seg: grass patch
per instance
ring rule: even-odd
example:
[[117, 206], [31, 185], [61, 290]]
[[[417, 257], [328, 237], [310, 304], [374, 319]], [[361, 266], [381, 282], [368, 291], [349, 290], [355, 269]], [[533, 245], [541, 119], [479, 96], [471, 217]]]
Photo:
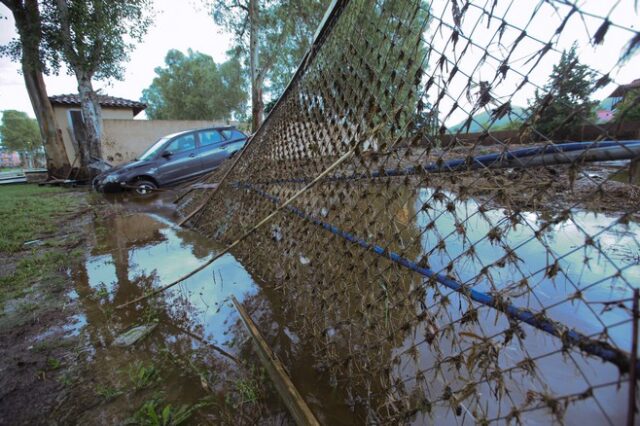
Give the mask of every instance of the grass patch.
[[15, 270], [12, 274], [0, 278], [0, 306], [7, 300], [18, 298], [23, 296], [29, 292], [32, 284], [40, 281], [45, 282], [49, 288], [55, 288], [60, 285], [64, 285], [64, 279], [59, 273], [64, 267], [68, 265], [71, 259], [76, 258], [82, 254], [78, 251], [67, 252], [65, 251], [48, 251], [43, 254], [39, 254], [34, 252], [30, 255], [19, 260]]
[[78, 206], [79, 201], [77, 196], [73, 196], [69, 191], [61, 188], [42, 187], [31, 185], [11, 185], [0, 187], [0, 239], [0, 252], [11, 253], [23, 250], [25, 242], [35, 239], [44, 234], [54, 232], [57, 228], [57, 224], [54, 219], [62, 214], [74, 211]]
[[64, 284], [64, 278], [60, 273], [74, 258], [78, 258], [82, 252], [78, 250], [67, 251], [61, 244], [50, 247], [40, 244], [25, 246], [25, 242], [35, 240], [59, 230], [61, 216], [77, 210], [82, 198], [62, 188], [41, 187], [29, 185], [0, 186], [0, 255], [9, 255], [5, 258], [10, 260], [16, 268], [9, 274], [0, 276], [0, 307], [8, 300], [19, 298], [32, 291], [33, 284], [45, 281], [49, 289]]
[[141, 390], [152, 385], [159, 380], [159, 374], [157, 368], [152, 365], [145, 366], [140, 360], [130, 365], [127, 372], [132, 386], [134, 390]]
[[175, 407], [170, 404], [163, 406], [162, 401], [154, 399], [145, 402], [134, 415], [125, 421], [124, 424], [129, 425], [154, 426], [177, 426], [186, 422], [193, 414], [196, 410], [211, 404], [206, 401], [202, 401], [192, 405], [183, 405], [179, 407]]
[[95, 390], [95, 394], [107, 401], [109, 401], [125, 393], [120, 389], [108, 385], [104, 385], [98, 384]]

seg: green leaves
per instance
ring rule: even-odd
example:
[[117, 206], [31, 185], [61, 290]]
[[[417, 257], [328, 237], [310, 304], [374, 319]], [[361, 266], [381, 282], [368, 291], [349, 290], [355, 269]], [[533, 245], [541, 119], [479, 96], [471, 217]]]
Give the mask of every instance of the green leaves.
[[559, 63], [553, 67], [553, 71], [548, 82], [541, 93], [536, 89], [535, 98], [529, 106], [530, 119], [536, 131], [540, 133], [545, 137], [552, 139], [560, 139], [569, 137], [582, 125], [588, 120], [596, 103], [590, 100], [590, 96], [595, 86], [594, 82], [595, 76], [594, 71], [586, 65], [579, 62], [575, 45], [569, 50], [563, 52]]
[[[259, 58], [258, 64], [259, 80], [266, 84], [272, 98], [277, 98], [284, 90], [308, 48], [315, 32], [330, 2], [329, 0], [279, 0], [266, 2], [257, 1], [257, 31]], [[211, 15], [216, 23], [235, 35], [235, 52], [243, 60], [249, 61], [249, 4], [248, 0], [211, 0], [210, 5]]]
[[38, 150], [42, 147], [42, 143], [39, 128], [36, 120], [29, 117], [24, 112], [13, 110], [5, 110], [2, 115], [2, 120], [0, 126], [0, 137], [2, 146], [7, 149], [12, 151], [33, 152]]
[[165, 59], [166, 67], [157, 67], [155, 71], [157, 75], [150, 87], [143, 91], [142, 101], [148, 104], [146, 112], [147, 116], [152, 119], [218, 120], [237, 118], [243, 114], [246, 107], [247, 97], [246, 86], [241, 65], [237, 59], [233, 58], [219, 65], [214, 62], [211, 56], [189, 49], [186, 55], [177, 50], [169, 50]]
[[121, 64], [128, 59], [128, 54], [135, 42], [141, 41], [151, 23], [153, 14], [152, 4], [150, 0], [46, 0], [42, 5], [44, 43], [49, 57], [55, 62], [61, 58], [76, 75], [83, 74], [90, 78], [105, 79], [113, 78], [122, 79], [124, 70]]

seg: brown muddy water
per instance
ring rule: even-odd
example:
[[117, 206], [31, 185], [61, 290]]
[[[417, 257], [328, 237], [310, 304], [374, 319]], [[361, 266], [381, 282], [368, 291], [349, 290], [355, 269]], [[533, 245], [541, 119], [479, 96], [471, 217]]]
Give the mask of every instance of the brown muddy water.
[[[81, 310], [65, 328], [65, 333], [77, 336], [83, 343], [79, 352], [88, 371], [62, 406], [66, 412], [57, 414], [61, 423], [96, 424], [119, 424], [150, 409], [160, 412], [168, 406], [174, 413], [194, 411], [188, 424], [289, 424], [293, 422], [265, 374], [229, 298], [233, 295], [247, 308], [273, 350], [282, 360], [299, 390], [322, 424], [363, 424], [367, 416], [366, 407], [336, 378], [316, 368], [314, 347], [297, 334], [295, 324], [301, 312], [272, 286], [279, 267], [288, 270], [288, 262], [303, 262], [297, 258], [288, 259], [280, 252], [285, 241], [274, 237], [269, 229], [259, 249], [245, 251], [242, 256], [254, 256], [263, 267], [247, 267], [229, 253], [202, 271], [156, 298], [117, 311], [114, 307], [143, 295], [152, 287], [170, 282], [196, 268], [222, 249], [196, 231], [176, 227], [172, 202], [162, 198], [134, 202], [121, 197], [111, 199], [113, 212], [89, 224], [90, 250], [83, 265], [69, 272], [75, 287], [69, 296], [77, 301]], [[640, 278], [640, 227], [636, 224], [618, 225], [614, 216], [576, 211], [571, 220], [557, 224], [543, 240], [530, 239], [538, 223], [547, 219], [541, 214], [523, 212], [523, 223], [510, 231], [509, 237], [528, 274], [535, 278], [537, 299], [531, 306], [539, 309], [550, 306], [549, 313], [556, 320], [587, 333], [596, 333], [606, 326], [611, 343], [624, 349], [630, 346], [630, 326], [621, 310], [600, 311], [581, 304], [561, 303], [575, 288], [572, 283], [579, 283], [590, 300], [615, 300], [630, 297], [629, 283], [637, 283]], [[454, 229], [456, 214], [469, 218], [469, 234], [463, 238], [453, 233], [447, 237], [448, 256], [432, 257], [432, 268], [442, 269], [471, 243], [477, 244], [478, 258], [457, 272], [462, 281], [476, 275], [478, 268], [500, 255], [483, 236], [502, 221], [503, 215], [499, 209], [472, 214], [479, 208], [474, 201], [456, 203], [456, 213], [445, 210], [420, 211], [420, 206], [431, 197], [431, 189], [420, 189], [407, 209], [405, 221], [420, 229], [435, 220], [437, 230]], [[548, 385], [557, 392], [582, 389], [577, 369], [583, 370], [593, 386], [619, 377], [614, 367], [578, 357], [569, 366], [562, 354], [548, 358], [542, 367]], [[624, 420], [627, 390], [624, 384], [598, 391], [598, 398], [610, 418], [600, 418], [600, 410], [592, 404], [567, 412], [567, 424], [588, 423], [590, 419], [616, 424]], [[416, 365], [408, 350], [423, 331], [407, 333], [388, 353], [377, 357], [401, 360], [389, 370], [394, 379], [412, 383], [416, 368], [432, 364], [430, 352], [423, 350]], [[118, 335], [136, 325], [158, 323], [157, 327], [145, 338], [129, 348], [112, 345]], [[526, 339], [529, 354], [543, 353], [560, 343], [550, 337], [530, 332]], [[551, 282], [543, 275], [549, 251], [559, 258], [566, 276], [561, 282]], [[432, 418], [418, 414], [415, 424], [455, 424], [461, 421], [446, 410]], [[520, 349], [513, 344], [502, 357], [506, 364], [518, 362]], [[549, 414], [541, 411], [527, 418], [530, 424], [547, 424]], [[417, 235], [425, 252], [435, 245], [434, 235]], [[599, 248], [582, 248], [586, 234], [598, 236]], [[509, 282], [510, 267], [496, 273], [495, 280]], [[487, 312], [487, 333], [500, 327]], [[339, 274], [339, 261], [326, 274]], [[298, 250], [313, 251], [299, 240]], [[222, 354], [222, 350], [241, 361], [237, 363]], [[512, 298], [525, 306], [525, 296]], [[460, 423], [473, 423], [471, 415]], [[619, 271], [619, 279], [607, 279]], [[428, 304], [436, 303], [427, 296]], [[465, 303], [456, 299], [454, 305]]]
[[[273, 348], [285, 362], [295, 383], [321, 421], [327, 424], [350, 424], [354, 415], [345, 402], [346, 396], [330, 386], [328, 378], [316, 373], [312, 367], [309, 350], [288, 327], [277, 297], [247, 272], [232, 255], [226, 255], [196, 275], [151, 301], [144, 301], [117, 311], [116, 306], [139, 296], [155, 285], [172, 281], [207, 261], [220, 248], [194, 231], [178, 228], [171, 219], [173, 204], [161, 198], [134, 203], [122, 198], [110, 198], [114, 212], [90, 224], [91, 248], [83, 265], [69, 272], [74, 284], [70, 297], [78, 302], [80, 311], [65, 328], [66, 334], [78, 336], [82, 342], [81, 356], [88, 369], [85, 380], [70, 398], [78, 398], [77, 402], [67, 401], [58, 421], [82, 424], [117, 424], [134, 417], [139, 421], [149, 416], [145, 412], [150, 405], [158, 413], [170, 405], [173, 414], [181, 410], [195, 410], [187, 423], [288, 424], [292, 421], [264, 372], [229, 298], [232, 294], [245, 305]], [[146, 338], [129, 347], [119, 347], [113, 344], [118, 335], [136, 325], [159, 324]], [[100, 396], [96, 402], [86, 402], [81, 394], [91, 394]], [[222, 354], [226, 352], [237, 358], [238, 363]], [[89, 409], [74, 407], [88, 404], [93, 406]]]

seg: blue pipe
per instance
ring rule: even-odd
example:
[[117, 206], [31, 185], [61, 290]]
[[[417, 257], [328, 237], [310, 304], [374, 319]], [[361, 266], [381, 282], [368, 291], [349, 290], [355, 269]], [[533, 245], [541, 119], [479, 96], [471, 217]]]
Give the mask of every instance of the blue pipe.
[[[331, 224], [318, 219], [293, 206], [286, 206], [286, 209], [303, 219], [307, 220], [344, 239], [378, 255], [386, 258], [408, 269], [428, 278], [433, 278], [440, 283], [453, 290], [469, 297], [480, 304], [491, 307], [536, 328], [561, 339], [567, 346], [576, 345], [585, 352], [617, 365], [622, 373], [629, 371], [629, 355], [605, 342], [596, 341], [581, 333], [552, 320], [545, 318], [540, 314], [532, 312], [528, 309], [501, 302], [493, 296], [467, 287], [460, 283], [428, 268], [422, 267], [416, 263], [394, 252], [389, 251], [380, 246], [366, 241]], [[269, 194], [248, 184], [238, 184], [234, 186], [251, 190], [264, 197], [276, 205], [280, 205], [280, 200], [276, 197]], [[640, 361], [636, 368], [640, 369]]]
[[[640, 145], [640, 140], [630, 140], [626, 141], [608, 141], [574, 142], [526, 148], [500, 153], [487, 154], [474, 157], [470, 166], [467, 159], [454, 159], [438, 164], [432, 162], [421, 167], [411, 166], [400, 169], [388, 169], [366, 173], [355, 173], [348, 175], [339, 175], [327, 177], [325, 181], [355, 180], [373, 178], [395, 177], [420, 174], [424, 171], [434, 173], [449, 171], [464, 171], [482, 167], [491, 167], [505, 160], [524, 159], [543, 155], [583, 151], [591, 149], [630, 147]], [[292, 178], [288, 179], [277, 179], [264, 182], [256, 182], [262, 184], [303, 183], [308, 183], [311, 178]]]

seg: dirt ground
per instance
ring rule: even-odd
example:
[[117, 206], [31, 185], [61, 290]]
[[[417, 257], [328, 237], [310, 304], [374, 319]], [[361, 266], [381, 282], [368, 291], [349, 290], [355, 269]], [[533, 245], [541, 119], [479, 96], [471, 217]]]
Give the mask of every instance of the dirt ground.
[[[22, 196], [19, 187], [7, 198], [7, 188], [0, 188], [0, 323], [0, 425], [138, 424], [143, 425], [216, 424], [254, 424], [265, 419], [268, 424], [289, 424], [288, 416], [255, 360], [250, 341], [246, 340], [243, 328], [225, 322], [225, 330], [233, 334], [231, 350], [242, 362], [237, 364], [219, 355], [210, 342], [202, 343], [202, 329], [190, 318], [200, 313], [183, 297], [178, 302], [170, 292], [166, 296], [171, 303], [149, 300], [118, 311], [116, 306], [141, 295], [159, 280], [154, 268], [173, 264], [181, 268], [180, 258], [197, 260], [209, 255], [211, 248], [206, 240], [189, 231], [176, 229], [171, 220], [172, 203], [153, 199], [126, 206], [89, 192], [77, 191], [48, 192], [24, 186], [27, 195]], [[155, 324], [152, 334], [132, 346], [120, 347], [115, 341], [118, 336], [140, 324]], [[142, 269], [133, 259], [136, 255], [147, 262]], [[1, 204], [7, 199], [13, 200], [14, 210]], [[210, 312], [218, 312], [220, 307], [206, 306]], [[204, 283], [202, 292], [213, 287]]]
[[[36, 272], [35, 282], [25, 281], [26, 288], [17, 289], [12, 293], [3, 295], [3, 308], [0, 318], [0, 424], [39, 424], [47, 422], [47, 414], [52, 412], [61, 404], [64, 394], [65, 385], [76, 372], [78, 364], [74, 350], [78, 342], [71, 332], [77, 325], [74, 320], [77, 307], [70, 292], [72, 286], [68, 274], [68, 268], [81, 257], [80, 249], [86, 242], [85, 225], [96, 212], [88, 207], [85, 193], [71, 193], [77, 203], [77, 211], [64, 213], [54, 218], [57, 231], [40, 235], [33, 235], [31, 241], [21, 251], [0, 254], [0, 277], [11, 278], [21, 263], [32, 261]], [[47, 259], [61, 252], [65, 253], [65, 258], [56, 260], [53, 265], [38, 264], [41, 259]]]

